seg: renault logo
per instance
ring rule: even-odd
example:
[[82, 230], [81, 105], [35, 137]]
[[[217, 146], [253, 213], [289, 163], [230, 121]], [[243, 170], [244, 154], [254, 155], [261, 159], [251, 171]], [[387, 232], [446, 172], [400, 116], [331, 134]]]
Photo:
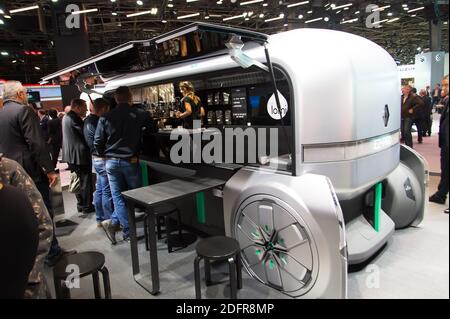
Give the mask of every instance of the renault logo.
[[387, 127], [389, 123], [390, 115], [389, 106], [387, 105], [385, 105], [385, 108], [383, 118], [384, 123], [385, 127]]

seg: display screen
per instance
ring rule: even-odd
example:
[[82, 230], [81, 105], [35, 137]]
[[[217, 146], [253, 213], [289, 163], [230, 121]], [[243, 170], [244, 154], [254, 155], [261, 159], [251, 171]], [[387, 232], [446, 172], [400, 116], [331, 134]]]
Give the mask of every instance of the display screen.
[[40, 94], [40, 92], [36, 91], [28, 91], [27, 94], [29, 103], [36, 103], [41, 101]]
[[226, 92], [223, 92], [223, 104], [225, 105], [229, 105], [230, 103], [230, 94]]
[[258, 109], [260, 106], [261, 101], [261, 97], [259, 96], [251, 96], [249, 97], [250, 105], [251, 109]]
[[[273, 90], [270, 84], [266, 84], [264, 85], [256, 86], [248, 88], [249, 96], [249, 100], [250, 108], [249, 113], [251, 118], [250, 121], [253, 125], [268, 125], [273, 126], [280, 125], [280, 120], [273, 114], [269, 114], [269, 110], [275, 109], [276, 114], [276, 103], [275, 103]], [[278, 88], [281, 94], [280, 101], [283, 105], [283, 101], [289, 101], [290, 97], [287, 83], [281, 82], [278, 84]], [[286, 114], [285, 112], [284, 121], [285, 125], [290, 125], [290, 114], [289, 105], [287, 105]]]
[[247, 117], [247, 95], [246, 88], [235, 88], [237, 89], [232, 89], [231, 94], [232, 105], [233, 123], [237, 125], [246, 123]]

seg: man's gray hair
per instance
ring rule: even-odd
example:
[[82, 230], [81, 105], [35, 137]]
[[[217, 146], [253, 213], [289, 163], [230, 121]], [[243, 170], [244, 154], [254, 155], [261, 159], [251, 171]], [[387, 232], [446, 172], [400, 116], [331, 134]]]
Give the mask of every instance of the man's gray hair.
[[9, 100], [16, 100], [17, 98], [17, 93], [24, 91], [24, 88], [21, 82], [17, 81], [8, 81], [4, 84], [3, 95], [3, 99], [4, 101]]

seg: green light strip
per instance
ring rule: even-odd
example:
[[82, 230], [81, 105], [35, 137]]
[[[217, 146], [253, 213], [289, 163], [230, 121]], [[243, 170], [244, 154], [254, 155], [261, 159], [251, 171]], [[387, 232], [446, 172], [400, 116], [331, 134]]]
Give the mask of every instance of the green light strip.
[[378, 183], [375, 188], [375, 196], [374, 215], [374, 227], [377, 232], [381, 231], [380, 230], [380, 214], [381, 210], [382, 190], [382, 183]]

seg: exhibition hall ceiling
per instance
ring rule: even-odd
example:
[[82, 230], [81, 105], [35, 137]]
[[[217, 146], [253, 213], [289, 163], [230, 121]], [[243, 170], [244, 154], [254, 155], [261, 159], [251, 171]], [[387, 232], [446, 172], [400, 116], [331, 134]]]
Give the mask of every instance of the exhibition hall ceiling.
[[[83, 1], [77, 0], [70, 1], [56, 0], [34, 1], [26, 0], [0, 1], [0, 79], [16, 78], [28, 82], [35, 82], [42, 76], [57, 70], [53, 38], [58, 31], [52, 20], [53, 7], [70, 4], [79, 4], [80, 16], [86, 17], [91, 54], [96, 54], [130, 40], [151, 38], [192, 22], [199, 21], [229, 25], [255, 30], [270, 34], [298, 28], [323, 28], [345, 31], [366, 37], [387, 49], [400, 65], [412, 63], [416, 54], [428, 50], [430, 46], [429, 21], [441, 21], [442, 41], [442, 49], [448, 52], [448, 1], [350, 1], [254, 0], [103, 0], [99, 1], [87, 0]], [[304, 48], [308, 49], [308, 43], [303, 43]]]

